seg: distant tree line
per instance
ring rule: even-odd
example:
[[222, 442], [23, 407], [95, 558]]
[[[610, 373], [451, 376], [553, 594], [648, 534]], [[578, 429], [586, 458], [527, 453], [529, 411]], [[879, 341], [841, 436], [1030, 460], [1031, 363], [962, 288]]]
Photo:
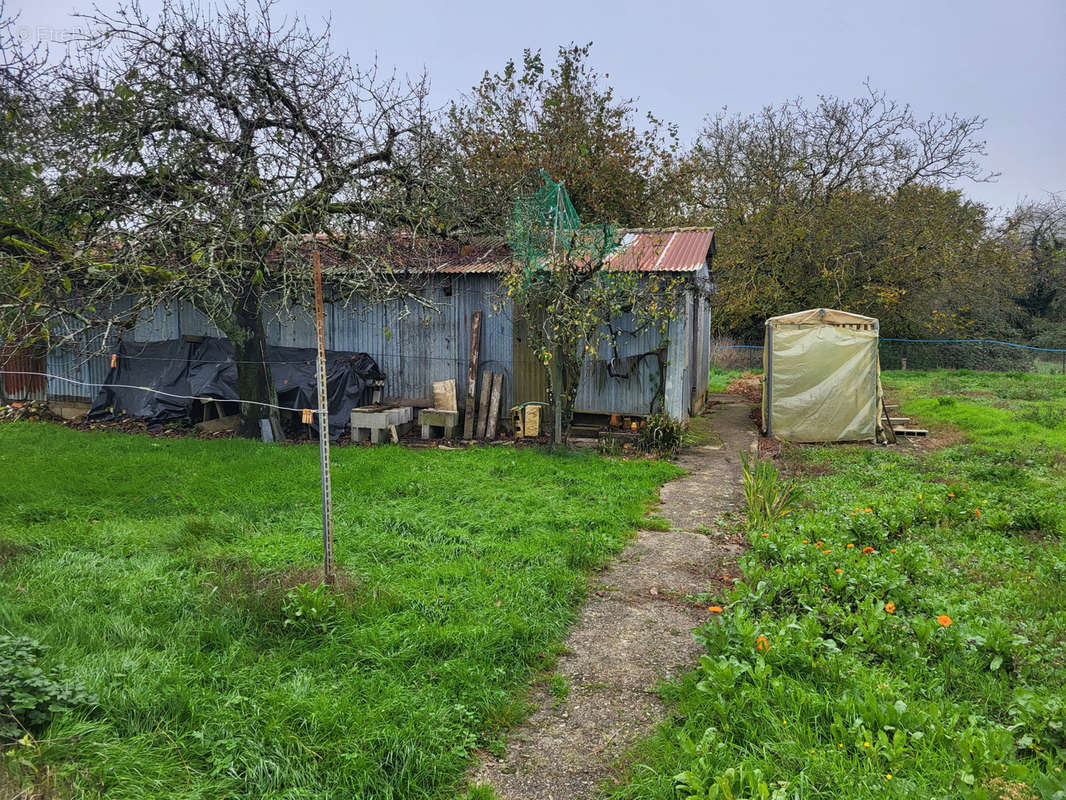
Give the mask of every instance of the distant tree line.
[[[0, 15], [0, 336], [10, 342], [36, 337], [55, 342], [81, 325], [123, 325], [145, 307], [181, 299], [194, 303], [231, 338], [238, 356], [242, 398], [271, 399], [269, 371], [262, 358], [267, 297], [298, 303], [308, 290], [307, 244], [323, 237], [346, 257], [328, 276], [337, 291], [384, 297], [411, 291], [395, 268], [399, 240], [406, 260], [432, 259], [437, 244], [506, 239], [516, 199], [536, 192], [541, 168], [565, 185], [582, 222], [629, 226], [712, 225], [718, 233], [713, 324], [720, 333], [753, 338], [765, 317], [812, 306], [832, 306], [880, 317], [884, 331], [908, 337], [995, 336], [1066, 347], [1066, 212], [1059, 196], [1029, 202], [1000, 217], [965, 195], [965, 182], [987, 180], [982, 118], [943, 114], [924, 117], [869, 85], [857, 97], [791, 100], [748, 115], [712, 113], [692, 143], [613, 88], [591, 63], [590, 45], [561, 46], [552, 61], [536, 50], [508, 62], [442, 110], [429, 107], [426, 75], [405, 79], [376, 64], [360, 67], [332, 47], [330, 30], [279, 17], [271, 2], [240, 2], [216, 9], [170, 0], [153, 16], [134, 5], [85, 16], [61, 63], [17, 40], [13, 17]], [[120, 319], [111, 302], [120, 294], [140, 298]], [[258, 431], [261, 412], [248, 407], [245, 430]]]

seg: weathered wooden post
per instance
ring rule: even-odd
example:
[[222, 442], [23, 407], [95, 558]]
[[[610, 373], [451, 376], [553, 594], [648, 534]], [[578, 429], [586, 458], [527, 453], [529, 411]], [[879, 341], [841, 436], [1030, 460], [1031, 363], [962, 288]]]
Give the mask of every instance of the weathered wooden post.
[[476, 386], [480, 347], [480, 335], [482, 319], [482, 312], [479, 310], [474, 312], [472, 321], [470, 345], [464, 427], [464, 439], [472, 439], [475, 433], [476, 411]]

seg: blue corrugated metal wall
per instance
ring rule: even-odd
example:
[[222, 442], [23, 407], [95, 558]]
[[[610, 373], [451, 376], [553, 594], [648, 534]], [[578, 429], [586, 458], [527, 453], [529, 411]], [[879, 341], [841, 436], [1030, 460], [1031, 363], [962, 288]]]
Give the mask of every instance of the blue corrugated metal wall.
[[[326, 344], [329, 349], [364, 352], [373, 356], [387, 376], [385, 394], [391, 397], [428, 397], [433, 381], [455, 379], [461, 405], [465, 399], [470, 328], [475, 310], [483, 312], [479, 371], [490, 370], [504, 375], [501, 408], [506, 412], [514, 403], [514, 336], [512, 307], [501, 294], [499, 280], [493, 275], [439, 276], [421, 294], [433, 307], [429, 308], [413, 300], [370, 303], [359, 301], [326, 304]], [[576, 402], [576, 409], [609, 413], [647, 414], [660, 382], [658, 360], [653, 356], [642, 359], [627, 379], [608, 376], [605, 362], [586, 364]], [[689, 301], [682, 316], [670, 323], [665, 407], [666, 412], [679, 419], [686, 415], [693, 385], [692, 336], [688, 321], [693, 304]], [[162, 308], [143, 314], [127, 337], [137, 343], [173, 339], [185, 335], [221, 336], [219, 330], [199, 311], [187, 303], [175, 311]], [[73, 348], [56, 349], [47, 356], [49, 373], [93, 384], [103, 383], [109, 367], [108, 355], [88, 357], [84, 354], [99, 351], [99, 342], [81, 338]], [[315, 346], [313, 318], [307, 310], [296, 308], [268, 318], [267, 335], [270, 344], [298, 347]], [[617, 355], [620, 360], [659, 349], [662, 338], [657, 331], [647, 330], [619, 336]], [[96, 395], [96, 388], [76, 386], [52, 379], [48, 386], [49, 397], [73, 397], [88, 401]], [[697, 364], [709, 357], [709, 328], [701, 324], [701, 336], [708, 339], [705, 348], [701, 341]], [[617, 327], [626, 331], [629, 321], [622, 319]], [[605, 360], [616, 356], [613, 352], [598, 354]], [[113, 347], [118, 337], [112, 334], [107, 347]], [[701, 378], [706, 392], [706, 373]]]

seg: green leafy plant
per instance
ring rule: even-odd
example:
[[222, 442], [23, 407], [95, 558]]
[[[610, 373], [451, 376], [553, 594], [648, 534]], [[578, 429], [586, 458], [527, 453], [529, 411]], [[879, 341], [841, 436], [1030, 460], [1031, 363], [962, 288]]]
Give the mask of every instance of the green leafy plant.
[[793, 484], [782, 479], [777, 469], [771, 462], [751, 457], [742, 451], [743, 479], [749, 526], [769, 525], [791, 513], [794, 508], [794, 499], [795, 488]]
[[682, 737], [682, 748], [694, 759], [692, 768], [677, 774], [674, 778], [677, 795], [684, 800], [786, 800], [788, 786], [785, 782], [771, 786], [760, 769], [750, 767], [744, 763], [718, 771], [713, 766], [713, 760], [706, 757], [708, 753], [721, 748], [723, 743], [717, 741], [716, 730], [709, 727], [699, 743], [694, 743], [686, 737]]
[[0, 740], [17, 740], [27, 733], [38, 734], [48, 726], [55, 715], [94, 705], [97, 701], [82, 685], [60, 679], [65, 666], [58, 664], [50, 669], [42, 668], [40, 661], [47, 647], [28, 637], [15, 637], [3, 635], [0, 639]]
[[283, 606], [284, 626], [310, 632], [324, 633], [333, 629], [337, 622], [338, 601], [328, 585], [320, 584], [312, 588], [307, 582], [297, 585], [287, 592]]
[[637, 445], [640, 450], [664, 456], [676, 454], [683, 444], [684, 432], [682, 424], [672, 419], [665, 414], [655, 414], [648, 417], [638, 434]]

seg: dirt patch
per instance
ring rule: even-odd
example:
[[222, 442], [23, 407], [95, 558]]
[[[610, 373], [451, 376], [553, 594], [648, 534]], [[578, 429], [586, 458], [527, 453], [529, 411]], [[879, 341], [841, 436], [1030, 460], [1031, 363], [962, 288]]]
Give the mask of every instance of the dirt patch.
[[987, 784], [988, 788], [993, 794], [996, 800], [1037, 800], [1037, 794], [1026, 784], [1015, 781], [1011, 781], [1001, 778], [991, 778]]
[[[897, 436], [898, 446], [920, 451], [931, 451], [960, 444], [967, 441], [968, 437], [961, 429], [947, 425], [939, 425], [927, 428], [928, 436]], [[911, 421], [911, 427], [923, 427], [919, 421]]]
[[763, 379], [761, 375], [745, 372], [740, 377], [736, 378], [727, 385], [726, 389], [726, 393], [732, 395], [738, 395], [753, 403], [761, 403]]
[[734, 559], [743, 551], [742, 539], [718, 523], [721, 517], [734, 511], [742, 496], [739, 451], [753, 449], [756, 434], [749, 420], [749, 403], [738, 397], [717, 394], [705, 419], [714, 436], [706, 436], [707, 443], [686, 449], [676, 460], [689, 474], [664, 486], [656, 513], [671, 523], [668, 531], [642, 531], [612, 565], [592, 578], [589, 596], [567, 640], [553, 682], [565, 682], [570, 691], [560, 700], [543, 683], [535, 688], [530, 699], [536, 710], [510, 737], [503, 757], [486, 756], [468, 775], [471, 784], [490, 784], [501, 800], [537, 800], [590, 797], [614, 775], [613, 766], [622, 755], [664, 718], [665, 710], [655, 689], [660, 681], [688, 670], [704, 651], [691, 637], [691, 630], [711, 616], [700, 595], [719, 595], [735, 573]]
[[13, 560], [24, 553], [28, 552], [31, 548], [25, 545], [6, 539], [0, 539], [0, 566], [1, 566]]
[[[322, 569], [306, 567], [265, 571], [244, 559], [212, 559], [204, 566], [209, 573], [205, 588], [210, 601], [240, 608], [254, 617], [272, 622], [280, 620], [288, 592], [299, 585], [306, 584], [313, 589], [323, 582]], [[332, 594], [344, 603], [356, 603], [362, 586], [359, 582], [342, 572], [337, 572]]]

